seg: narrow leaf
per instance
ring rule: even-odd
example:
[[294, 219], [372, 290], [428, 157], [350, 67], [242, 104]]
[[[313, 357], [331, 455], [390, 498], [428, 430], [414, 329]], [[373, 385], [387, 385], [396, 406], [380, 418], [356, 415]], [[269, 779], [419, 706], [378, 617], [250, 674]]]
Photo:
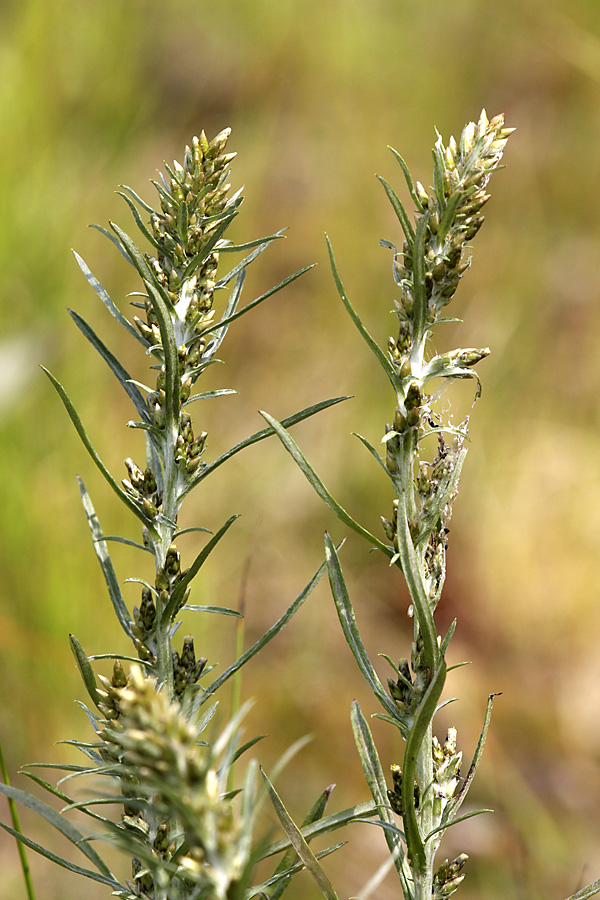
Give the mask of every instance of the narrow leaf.
[[[209, 474], [241, 450], [274, 434], [274, 428], [268, 427], [257, 432], [246, 438], [220, 456], [216, 460], [205, 467], [201, 471], [179, 496], [181, 500]], [[318, 403], [282, 420], [281, 425], [288, 428], [317, 413], [350, 398], [346, 396], [342, 396]]]
[[[394, 817], [389, 805], [386, 782], [377, 751], [369, 726], [362, 713], [358, 702], [354, 700], [351, 710], [351, 720], [355, 741], [361, 759], [364, 775], [376, 805], [377, 811], [381, 821], [387, 824], [394, 825]], [[400, 880], [404, 897], [408, 900], [413, 896], [409, 880], [410, 874], [402, 845], [398, 835], [385, 829], [384, 834]]]
[[429, 832], [426, 836], [424, 840], [426, 842], [437, 833], [444, 832], [450, 827], [469, 818], [485, 813], [493, 813], [494, 810], [485, 808], [473, 811], [472, 811], [443, 824]]
[[[323, 818], [310, 825], [306, 826], [302, 830], [303, 835], [307, 841], [319, 835], [334, 831], [353, 822], [373, 815], [377, 810], [371, 802], [360, 804]], [[291, 844], [289, 839], [282, 839], [267, 846], [260, 854], [259, 859], [265, 859], [290, 848]]]
[[97, 224], [91, 224], [89, 227], [97, 230], [111, 241], [129, 265], [135, 268], [133, 263], [119, 240], [105, 228]]
[[63, 868], [92, 880], [106, 885], [117, 891], [121, 891], [127, 893], [127, 888], [119, 883], [113, 876], [106, 876], [76, 865], [58, 856], [12, 828], [4, 823], [0, 822], [0, 826], [19, 841], [31, 849]]
[[328, 236], [326, 236], [331, 267], [335, 283], [340, 297], [346, 309], [359, 332], [380, 363], [390, 381], [395, 392], [399, 390], [399, 379], [389, 359], [369, 333], [351, 303], [346, 293], [339, 274], [335, 260], [331, 243]]
[[69, 638], [72, 651], [87, 691], [94, 704], [99, 708], [99, 699], [96, 680], [94, 673], [87, 656], [83, 650], [82, 646], [74, 635], [70, 633]]
[[5, 784], [0, 783], [0, 793], [15, 800], [24, 806], [40, 815], [61, 833], [83, 853], [96, 867], [105, 876], [112, 877], [110, 870], [98, 854], [84, 839], [84, 835], [70, 822], [66, 818], [40, 799], [29, 793]]
[[414, 299], [413, 324], [413, 353], [420, 353], [427, 325], [427, 317], [428, 305], [425, 280], [425, 241], [429, 220], [429, 213], [425, 212], [418, 222], [413, 253], [413, 281]]
[[48, 370], [41, 366], [58, 393], [87, 451], [113, 490], [128, 508], [137, 516], [153, 535], [157, 537], [156, 531], [152, 522], [124, 491], [119, 486], [104, 464], [93, 446], [71, 401], [63, 387], [53, 375]]
[[296, 598], [279, 620], [258, 639], [255, 644], [246, 651], [220, 676], [206, 688], [202, 696], [202, 704], [213, 694], [239, 669], [254, 656], [279, 633], [303, 604], [305, 600], [316, 586], [325, 572], [327, 563], [323, 563], [310, 581]]
[[342, 630], [361, 672], [374, 694], [389, 715], [398, 720], [398, 714], [395, 706], [383, 687], [376, 673], [361, 639], [354, 613], [343, 576], [338, 555], [329, 535], [325, 534], [325, 548], [330, 584]]
[[[28, 860], [24, 844], [17, 839], [17, 848], [28, 900], [35, 900], [35, 894]], [[12, 824], [14, 829], [17, 834], [22, 834], [20, 821], [15, 803], [13, 799], [7, 797]], [[10, 781], [3, 754], [2, 748], [0, 745], [0, 770], [3, 781], [5, 785], [10, 785]]]
[[132, 401], [138, 413], [145, 422], [150, 422], [150, 416], [147, 405], [143, 396], [129, 374], [118, 360], [98, 337], [85, 320], [74, 311], [70, 309], [68, 311], [77, 326], [84, 335], [105, 361], [121, 385]]
[[326, 900], [338, 900], [337, 895], [328, 877], [309, 847], [302, 834], [289, 815], [277, 793], [262, 768], [261, 773], [264, 779], [275, 810], [281, 823], [289, 838], [294, 849], [306, 868], [313, 877]]
[[132, 637], [130, 614], [123, 599], [119, 584], [104, 538], [101, 526], [90, 498], [83, 481], [78, 476], [78, 480], [82, 502], [88, 521], [93, 540], [94, 549], [102, 570], [114, 611], [121, 626], [128, 636]]
[[[94, 290], [112, 316], [141, 344], [146, 347], [147, 343], [138, 331], [120, 311], [116, 306], [105, 289], [95, 277], [85, 262], [76, 251], [72, 251], [79, 266], [87, 281]], [[121, 246], [114, 237], [103, 229], [99, 229], [118, 245], [117, 246], [129, 263], [131, 261], [124, 252]]]
[[191, 566], [183, 577], [181, 577], [171, 594], [170, 598], [163, 611], [162, 616], [163, 624], [169, 621], [176, 612], [185, 593], [187, 587], [190, 583], [212, 551], [233, 523], [238, 518], [238, 514], [234, 514], [227, 520], [199, 553]]
[[251, 253], [232, 268], [227, 274], [223, 276], [216, 282], [215, 289], [219, 289], [225, 286], [244, 269], [267, 248], [272, 241], [277, 239], [283, 237], [285, 229], [264, 239]]
[[406, 163], [399, 153], [391, 146], [389, 148], [400, 165], [404, 175], [410, 195], [419, 211], [423, 211], [423, 206], [416, 192], [410, 172]]
[[393, 555], [393, 549], [386, 545], [355, 521], [339, 503], [334, 499], [300, 450], [298, 446], [281, 423], [276, 420], [263, 410], [259, 412], [271, 426], [283, 444], [297, 464], [309, 482], [324, 502], [341, 521], [367, 540], [375, 547], [383, 552], [390, 559]]
[[402, 203], [393, 189], [383, 177], [377, 176], [378, 180], [381, 182], [395, 212], [404, 232], [408, 244], [412, 248], [414, 241], [415, 233], [407, 213]]
[[265, 300], [279, 291], [308, 271], [314, 267], [314, 265], [308, 265], [298, 271], [285, 279], [278, 284], [249, 303], [240, 310], [236, 311], [227, 318], [223, 318], [219, 322], [204, 329], [198, 333], [199, 337], [229, 324], [254, 308]]
[[214, 606], [190, 605], [187, 604], [182, 607], [182, 611], [186, 611], [205, 612], [237, 617], [242, 619], [244, 615], [237, 610], [229, 608]]
[[149, 293], [149, 298], [158, 321], [161, 337], [162, 347], [164, 355], [165, 375], [165, 412], [167, 427], [174, 428], [178, 422], [180, 405], [179, 394], [180, 384], [178, 366], [178, 350], [173, 329], [172, 318], [166, 303], [160, 292], [151, 281], [146, 280], [145, 283]]
[[139, 212], [134, 204], [126, 194], [120, 191], [115, 192], [123, 198], [129, 207], [139, 229], [144, 236], [155, 249], [160, 249], [160, 245], [154, 236], [149, 230], [142, 219]]
[[600, 893], [600, 878], [584, 888], [567, 898], [567, 900], [586, 900]]
[[494, 698], [497, 694], [492, 693], [488, 697], [485, 716], [483, 725], [474, 755], [471, 762], [467, 776], [463, 783], [460, 791], [456, 798], [450, 802], [447, 808], [448, 812], [448, 818], [452, 818], [460, 807], [466, 797], [472, 782], [475, 776], [477, 768], [481, 759], [491, 719]]
[[216, 389], [218, 390], [207, 391], [190, 396], [181, 406], [185, 407], [198, 400], [211, 399], [222, 396], [238, 394], [236, 390], [230, 389]]

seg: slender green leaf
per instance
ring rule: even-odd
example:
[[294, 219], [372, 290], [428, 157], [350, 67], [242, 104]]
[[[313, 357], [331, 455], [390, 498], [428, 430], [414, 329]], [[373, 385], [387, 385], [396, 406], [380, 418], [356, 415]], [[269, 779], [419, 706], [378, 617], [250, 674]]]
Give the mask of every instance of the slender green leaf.
[[127, 892], [127, 888], [121, 884], [112, 876], [106, 876], [76, 865], [58, 856], [4, 823], [0, 822], [0, 826], [18, 840], [31, 849], [48, 859], [52, 862], [70, 871], [88, 878], [89, 879], [109, 886], [114, 890]]
[[147, 212], [151, 215], [156, 215], [157, 211], [147, 203], [130, 187], [126, 185], [118, 185], [125, 191]]
[[[221, 319], [227, 321], [237, 308], [245, 280], [246, 272], [244, 268], [237, 276], [229, 296], [226, 308]], [[214, 355], [223, 341], [228, 330], [228, 324], [224, 324], [221, 328], [216, 328], [208, 344], [202, 354], [203, 366], [210, 364], [213, 360]], [[199, 340], [199, 336], [195, 334], [193, 341]], [[199, 373], [202, 369], [199, 367]]]
[[332, 246], [328, 236], [326, 236], [331, 268], [338, 293], [346, 309], [359, 332], [367, 344], [378, 360], [389, 379], [395, 392], [399, 390], [399, 378], [386, 354], [381, 349], [377, 343], [368, 332], [350, 301], [346, 293], [338, 271], [333, 252]]
[[494, 810], [487, 808], [472, 811], [443, 824], [429, 832], [425, 837], [424, 841], [425, 843], [429, 840], [436, 834], [447, 831], [446, 830], [450, 827], [469, 818], [485, 813], [493, 813]]
[[388, 470], [383, 460], [380, 456], [376, 449], [361, 435], [359, 433], [353, 432], [353, 435], [359, 439], [381, 467], [387, 476], [391, 478], [390, 472]]
[[118, 237], [130, 260], [133, 264], [144, 281], [154, 282], [154, 277], [145, 257], [128, 234], [115, 223], [111, 221], [110, 226]]
[[413, 252], [413, 279], [414, 300], [413, 323], [413, 353], [420, 353], [427, 326], [428, 305], [425, 280], [426, 269], [425, 256], [425, 242], [430, 216], [426, 211], [419, 220], [417, 227]]
[[[274, 434], [274, 428], [270, 427], [261, 430], [246, 438], [220, 456], [213, 462], [205, 467], [201, 471], [188, 485], [180, 495], [181, 500], [209, 474], [241, 450]], [[282, 420], [281, 425], [288, 428], [321, 411], [350, 398], [346, 395], [318, 403]]]
[[393, 549], [383, 543], [366, 529], [354, 520], [341, 505], [337, 503], [306, 459], [295, 442], [281, 423], [276, 420], [263, 410], [259, 412], [270, 425], [317, 493], [325, 503], [341, 521], [372, 544], [389, 558], [393, 557]]
[[74, 635], [70, 633], [69, 638], [72, 651], [87, 691], [94, 704], [99, 708], [99, 697], [95, 675], [87, 657], [80, 643]]
[[442, 208], [445, 201], [444, 184], [444, 162], [441, 137], [438, 133], [438, 139], [433, 150], [433, 157], [434, 167], [433, 171], [434, 177], [434, 188], [439, 207]]
[[412, 248], [414, 241], [415, 233], [407, 213], [401, 201], [393, 189], [385, 179], [381, 176], [377, 176], [378, 180], [381, 182], [401, 225], [407, 241], [408, 245]]
[[[363, 716], [357, 701], [353, 701], [351, 712], [351, 721], [355, 740], [366, 780], [376, 805], [376, 811], [381, 821], [394, 827], [394, 817], [389, 805], [386, 782], [374, 741], [367, 722]], [[398, 835], [385, 829], [384, 834], [400, 880], [405, 900], [412, 900], [413, 894], [411, 885], [409, 880], [410, 874], [403, 848]]]
[[463, 783], [458, 795], [447, 805], [445, 818], [449, 819], [454, 817], [466, 797], [472, 782], [475, 776], [477, 768], [481, 759], [491, 719], [494, 697], [499, 695], [496, 693], [491, 693], [488, 697], [485, 716], [483, 725], [473, 758], [471, 762], [467, 776]]
[[158, 538], [154, 525], [141, 509], [117, 483], [104, 464], [93, 446], [71, 401], [63, 387], [53, 375], [48, 370], [41, 366], [58, 393], [87, 451], [113, 490], [122, 501], [142, 522], [154, 536]]
[[200, 331], [197, 335], [200, 337], [221, 328], [242, 316], [271, 296], [294, 281], [306, 272], [313, 268], [315, 264], [306, 266], [282, 281], [274, 287], [264, 293], [241, 309], [222, 319], [218, 322]]
[[[147, 343], [138, 331], [120, 311], [116, 306], [105, 289], [93, 274], [82, 258], [78, 255], [76, 251], [72, 251], [79, 266], [87, 281], [94, 290], [112, 316], [141, 344], [146, 347]], [[121, 245], [117, 242], [115, 238], [103, 229], [99, 229], [111, 239], [116, 244], [129, 263], [131, 261], [125, 254]]]
[[180, 401], [179, 397], [180, 385], [178, 366], [178, 350], [175, 338], [172, 319], [167, 305], [160, 292], [151, 281], [145, 281], [151, 303], [159, 325], [164, 356], [165, 374], [165, 414], [168, 428], [177, 428], [179, 417]]
[[150, 423], [150, 416], [147, 405], [142, 394], [125, 369], [117, 359], [98, 337], [84, 319], [73, 310], [69, 309], [69, 313], [80, 330], [105, 361], [121, 385], [132, 401], [138, 413], [145, 422]]
[[225, 286], [244, 269], [268, 247], [271, 242], [279, 238], [283, 237], [286, 228], [264, 239], [258, 245], [251, 253], [237, 264], [225, 275], [218, 280], [215, 285], [215, 289], [219, 289]]
[[174, 539], [186, 533], [199, 532], [210, 534], [214, 534], [210, 529], [200, 526], [193, 526], [186, 528], [182, 529], [178, 529], [174, 534]]
[[410, 195], [418, 210], [422, 212], [423, 210], [423, 206], [416, 192], [410, 172], [407, 165], [402, 157], [391, 145], [389, 148], [400, 165], [404, 175]]
[[124, 199], [131, 211], [135, 221], [139, 229], [144, 236], [155, 249], [160, 249], [160, 244], [149, 230], [143, 221], [138, 210], [127, 194], [120, 191], [115, 192]]
[[[303, 836], [307, 841], [322, 834], [329, 833], [360, 819], [374, 815], [378, 811], [371, 803], [362, 803], [320, 819], [302, 829]], [[260, 854], [259, 859], [265, 859], [290, 848], [291, 843], [289, 839], [282, 839], [267, 846]]]
[[135, 268], [135, 267], [131, 259], [128, 255], [120, 241], [105, 228], [97, 224], [91, 224], [89, 227], [97, 230], [111, 241], [129, 265]]
[[567, 898], [567, 900], [586, 900], [600, 893], [600, 878], [584, 888]]
[[5, 784], [0, 783], [0, 792], [40, 815], [77, 847], [96, 867], [102, 874], [110, 878], [112, 877], [110, 870], [98, 854], [84, 839], [84, 835], [67, 819], [43, 801], [29, 793]]
[[105, 541], [101, 526], [90, 498], [82, 479], [78, 477], [78, 480], [82, 502], [88, 521], [93, 540], [94, 549], [102, 570], [114, 611], [121, 626], [128, 636], [132, 638], [131, 623], [131, 618], [123, 598], [118, 581]]
[[211, 399], [222, 396], [238, 394], [236, 390], [230, 389], [216, 389], [218, 390], [207, 391], [190, 396], [181, 406], [185, 407], [198, 400]]
[[183, 576], [178, 581], [163, 611], [162, 616], [163, 624], [169, 621], [173, 615], [175, 615], [181, 603], [187, 587], [190, 583], [212, 551], [233, 523], [238, 518], [238, 514], [234, 514], [227, 520], [199, 553], [191, 566]]
[[437, 237], [439, 243], [443, 245], [449, 230], [453, 222], [458, 208], [465, 194], [460, 189], [453, 192], [445, 205], [443, 214], [438, 228]]
[[151, 548], [132, 540], [116, 535], [109, 535], [98, 539], [100, 541], [109, 541], [122, 544], [128, 546], [141, 550], [145, 552], [153, 553]]
[[422, 698], [418, 708], [413, 726], [409, 732], [404, 755], [402, 787], [401, 792], [403, 815], [408, 851], [414, 870], [421, 876], [426, 873], [427, 859], [417, 820], [415, 808], [414, 788], [416, 773], [417, 757], [429, 725], [432, 719], [445, 682], [446, 672], [445, 660], [441, 659], [429, 685]]
[[273, 786], [261, 768], [261, 773], [264, 779], [277, 815], [290, 840], [293, 847], [306, 868], [313, 877], [326, 900], [338, 900], [337, 895], [330, 881], [302, 834], [289, 815]]
[[237, 610], [229, 608], [214, 606], [190, 605], [187, 604], [182, 607], [182, 611], [186, 611], [205, 612], [237, 617], [242, 619], [244, 615]]
[[362, 674], [376, 697], [391, 717], [398, 719], [398, 715], [395, 705], [386, 692], [377, 675], [361, 639], [354, 613], [343, 576], [338, 556], [330, 536], [325, 534], [325, 549], [331, 589], [343, 633]]
[[274, 625], [268, 630], [220, 676], [207, 687], [202, 696], [202, 704], [213, 694], [239, 669], [255, 655], [280, 632], [302, 605], [306, 599], [319, 582], [326, 569], [326, 563], [323, 563], [310, 581]]
[[[301, 871], [305, 867], [301, 861], [274, 875], [261, 884], [253, 887], [244, 895], [246, 900], [250, 899], [260, 894], [263, 898], [268, 896], [270, 900], [276, 900], [284, 891], [291, 876]], [[335, 845], [324, 850], [315, 853], [317, 860], [321, 860], [347, 844], [345, 840]], [[278, 885], [282, 880], [285, 882], [281, 890], [267, 891], [266, 889], [274, 885]], [[294, 852], [294, 857], [298, 856]]]

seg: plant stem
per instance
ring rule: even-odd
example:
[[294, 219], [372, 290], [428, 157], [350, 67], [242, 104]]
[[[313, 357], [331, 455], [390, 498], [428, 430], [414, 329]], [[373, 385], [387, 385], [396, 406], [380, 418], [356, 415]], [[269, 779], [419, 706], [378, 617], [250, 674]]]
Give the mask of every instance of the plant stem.
[[[22, 871], [27, 893], [28, 900], [35, 900], [35, 894], [25, 847], [21, 841], [17, 840], [17, 845]], [[8, 798], [8, 802], [12, 823], [15, 830], [20, 834], [22, 833], [19, 819], [15, 804], [12, 798]], [[10, 782], [1, 745], [0, 746], [0, 770], [4, 784], [10, 785]]]

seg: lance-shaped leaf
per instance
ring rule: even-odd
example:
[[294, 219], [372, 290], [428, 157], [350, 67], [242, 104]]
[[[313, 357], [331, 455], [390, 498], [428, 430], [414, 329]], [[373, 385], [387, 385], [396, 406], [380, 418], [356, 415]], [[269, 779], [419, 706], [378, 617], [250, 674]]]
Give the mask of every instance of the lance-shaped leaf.
[[[204, 467], [179, 495], [181, 500], [205, 478], [217, 468], [237, 453], [249, 446], [273, 435], [276, 431], [272, 426], [252, 434], [221, 455], [214, 461]], [[282, 420], [281, 425], [288, 428], [317, 413], [350, 398], [346, 396], [342, 396], [318, 403]]]
[[[354, 700], [351, 711], [351, 720], [355, 741], [360, 757], [365, 778], [377, 807], [377, 812], [383, 824], [394, 826], [394, 817], [389, 805], [386, 782], [374, 741], [367, 722], [362, 714], [358, 702]], [[388, 829], [384, 829], [384, 834], [400, 880], [405, 900], [412, 900], [412, 890], [409, 879], [410, 872], [399, 835]]]
[[275, 637], [290, 620], [302, 605], [306, 599], [319, 582], [326, 569], [326, 563], [323, 563], [310, 581], [274, 625], [232, 664], [213, 682], [207, 687], [202, 696], [202, 704], [213, 694], [237, 671]]
[[265, 300], [279, 291], [294, 281], [306, 272], [313, 268], [315, 264], [306, 266], [289, 276], [272, 288], [250, 302], [246, 306], [214, 324], [204, 329], [198, 333], [198, 337], [208, 334], [229, 324], [254, 308]]
[[104, 538], [101, 526], [90, 498], [83, 481], [78, 476], [78, 480], [82, 502], [88, 521], [93, 540], [93, 546], [104, 576], [114, 611], [121, 626], [128, 636], [132, 638], [131, 623], [131, 618], [123, 598], [118, 581]]
[[425, 278], [425, 243], [429, 221], [429, 213], [425, 212], [421, 217], [417, 226], [413, 255], [413, 285], [414, 299], [413, 322], [413, 345], [411, 353], [411, 358], [417, 358], [422, 351], [422, 344], [426, 333], [428, 313], [428, 305]]
[[162, 620], [163, 624], [169, 622], [180, 606], [184, 596], [186, 589], [214, 548], [237, 518], [238, 514], [234, 514], [227, 520], [199, 553], [191, 566], [185, 575], [183, 575], [177, 583], [162, 613]]
[[138, 413], [145, 422], [150, 423], [150, 415], [144, 397], [126, 370], [80, 315], [69, 308], [69, 313], [80, 330], [105, 361], [121, 385], [132, 401]]
[[77, 638], [73, 634], [69, 634], [69, 638], [72, 651], [87, 691], [94, 704], [99, 708], [99, 704], [100, 698], [98, 694], [96, 679], [94, 673], [87, 656]]
[[[378, 811], [372, 802], [367, 802], [349, 808], [322, 818], [312, 824], [302, 828], [302, 834], [307, 841], [319, 835], [334, 831], [351, 823], [374, 815]], [[289, 838], [280, 840], [269, 845], [261, 852], [259, 859], [265, 859], [290, 848], [291, 844]]]
[[[5, 784], [0, 783], [0, 792], [40, 815], [73, 844], [94, 864], [100, 873], [109, 878], [113, 877], [107, 865], [89, 843], [85, 840], [85, 836], [66, 818], [40, 799], [29, 793]], [[21, 835], [18, 839], [24, 839]]]
[[259, 412], [271, 426], [283, 444], [317, 493], [325, 503], [336, 515], [341, 521], [372, 544], [390, 558], [394, 555], [393, 549], [382, 542], [352, 518], [342, 506], [335, 500], [304, 456], [296, 443], [281, 423], [263, 411]]
[[361, 320], [351, 303], [346, 293], [338, 271], [333, 252], [332, 246], [328, 236], [326, 236], [331, 267], [334, 279], [339, 295], [346, 309], [359, 332], [367, 344], [378, 360], [389, 379], [395, 392], [399, 390], [400, 384], [400, 380], [391, 362], [367, 330]]
[[393, 189], [383, 177], [377, 176], [383, 187], [391, 203], [404, 232], [408, 245], [412, 248], [415, 236], [414, 230], [404, 206]]
[[[284, 236], [284, 232], [288, 229], [283, 229], [255, 243], [257, 244], [251, 253], [238, 263], [225, 275], [218, 279], [215, 285], [215, 289], [222, 288], [227, 284], [244, 269], [268, 247], [271, 242]], [[219, 248], [222, 250], [231, 248]]]
[[494, 698], [498, 694], [490, 694], [488, 697], [482, 730], [467, 775], [457, 796], [450, 800], [444, 812], [444, 823], [452, 820], [465, 799], [476, 773], [477, 768], [482, 756], [490, 724]]
[[400, 722], [396, 707], [386, 692], [377, 675], [361, 639], [354, 613], [340, 565], [339, 558], [330, 536], [325, 534], [325, 548], [330, 584], [342, 630], [361, 672], [374, 694], [386, 711], [399, 726]]
[[155, 249], [160, 249], [160, 245], [154, 236], [149, 230], [143, 221], [138, 210], [127, 194], [120, 191], [115, 192], [124, 199], [132, 213], [135, 221], [139, 229], [144, 236]]
[[327, 875], [313, 853], [298, 827], [294, 823], [266, 774], [261, 768], [261, 773], [264, 779], [277, 815], [290, 840], [291, 844], [306, 868], [313, 877], [326, 900], [338, 900], [337, 895]]
[[[422, 878], [427, 872], [427, 859], [423, 842], [418, 826], [415, 807], [414, 787], [416, 776], [417, 758], [428, 728], [433, 718], [446, 678], [446, 665], [443, 658], [434, 673], [431, 681], [420, 702], [413, 725], [409, 733], [405, 751], [402, 770], [403, 774], [401, 792], [403, 816], [408, 852], [413, 868]], [[425, 789], [427, 785], [420, 785], [421, 789]]]
[[389, 148], [400, 165], [404, 175], [408, 189], [415, 205], [419, 211], [423, 211], [423, 206], [416, 192], [411, 174], [406, 163], [402, 157], [393, 147], [389, 146]]
[[154, 537], [159, 539], [153, 523], [142, 510], [117, 483], [101, 459], [93, 446], [71, 401], [62, 385], [45, 367], [41, 366], [58, 393], [87, 451], [113, 490], [122, 501], [143, 523]]
[[[112, 316], [141, 344], [146, 347], [147, 343], [138, 331], [120, 311], [116, 306], [105, 289], [93, 274], [82, 258], [74, 250], [73, 252], [76, 260], [87, 281], [94, 290]], [[130, 263], [131, 261], [125, 254], [123, 249], [114, 236], [102, 229], [96, 226], [112, 241], [117, 245], [120, 251]]]
[[123, 891], [125, 895], [129, 892], [126, 887], [118, 882], [113, 876], [106, 876], [72, 863], [45, 848], [31, 839], [20, 833], [4, 823], [0, 822], [0, 826], [19, 841], [28, 847], [52, 862], [67, 870], [108, 886], [114, 891]]

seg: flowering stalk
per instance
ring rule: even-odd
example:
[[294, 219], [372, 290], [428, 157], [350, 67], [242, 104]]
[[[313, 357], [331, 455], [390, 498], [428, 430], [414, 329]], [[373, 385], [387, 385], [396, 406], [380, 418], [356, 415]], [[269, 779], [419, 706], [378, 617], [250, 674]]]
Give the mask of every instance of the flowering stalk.
[[464, 855], [437, 867], [434, 859], [444, 832], [457, 819], [480, 757], [492, 707], [490, 698], [483, 732], [467, 778], [460, 782], [461, 753], [457, 750], [455, 729], [451, 728], [442, 744], [433, 735], [432, 724], [447, 676], [446, 653], [456, 622], [445, 636], [438, 634], [434, 617], [445, 579], [448, 527], [466, 450], [468, 418], [456, 425], [445, 416], [439, 397], [455, 379], [474, 378], [480, 384], [473, 368], [490, 350], [469, 348], [428, 355], [428, 341], [436, 325], [449, 320], [443, 315], [470, 263], [469, 245], [483, 223], [482, 208], [489, 198], [486, 190], [491, 175], [498, 167], [510, 132], [500, 115], [489, 121], [484, 111], [478, 122], [467, 125], [457, 143], [452, 137], [446, 147], [439, 136], [434, 149], [434, 184], [431, 192], [413, 181], [403, 160], [394, 150], [415, 205], [414, 224], [394, 190], [384, 179], [380, 179], [400, 222], [404, 238], [402, 252], [385, 240], [381, 244], [393, 250], [393, 277], [400, 295], [394, 304], [399, 324], [398, 336], [390, 338], [386, 353], [372, 339], [346, 295], [329, 245], [332, 269], [338, 292], [350, 316], [387, 375], [395, 394], [394, 421], [386, 426], [384, 459], [366, 439], [357, 435], [389, 477], [394, 494], [391, 517], [381, 519], [390, 545], [384, 545], [349, 515], [329, 493], [284, 427], [265, 416], [316, 490], [343, 522], [375, 545], [403, 573], [410, 594], [414, 633], [410, 659], [403, 657], [397, 664], [385, 654], [395, 673], [384, 689], [361, 641], [336, 550], [329, 536], [325, 537], [331, 587], [344, 633], [363, 673], [384, 710], [378, 716], [397, 727], [406, 743], [402, 765], [392, 765], [392, 788], [387, 787], [372, 735], [357, 703], [352, 704], [352, 724], [363, 767], [406, 900], [442, 900], [452, 894], [463, 880]]
[[[201, 736], [218, 708], [213, 695], [288, 623], [325, 571], [323, 565], [279, 620], [250, 648], [206, 686], [200, 682], [212, 669], [205, 656], [197, 657], [193, 638], [187, 635], [177, 649], [174, 641], [180, 610], [240, 616], [231, 608], [188, 605], [192, 581], [237, 517], [233, 514], [213, 533], [188, 567], [183, 569], [176, 543], [181, 504], [213, 471], [246, 446], [272, 435], [271, 427], [257, 432], [209, 462], [205, 460], [207, 433], [193, 427], [190, 404], [234, 393], [230, 388], [193, 393], [195, 383], [212, 363], [231, 323], [310, 269], [303, 268], [240, 309], [239, 302], [248, 265], [283, 232], [237, 246], [223, 236], [243, 203], [240, 192], [230, 195], [229, 166], [235, 154], [227, 152], [228, 128], [210, 142], [203, 133], [186, 148], [183, 165], [175, 162], [155, 184], [160, 200], [155, 210], [127, 186], [120, 192], [150, 249], [142, 251], [122, 228], [111, 222], [111, 232], [101, 228], [141, 277], [141, 290], [131, 295], [137, 315], [129, 322], [77, 253], [75, 257], [85, 277], [112, 316], [140, 344], [151, 361], [151, 386], [136, 381], [80, 315], [70, 311], [75, 323], [110, 368], [136, 408], [137, 419], [127, 425], [144, 432], [147, 452], [143, 463], [126, 458], [127, 477], [118, 483], [100, 458], [64, 387], [47, 372], [88, 452], [115, 493], [141, 523], [141, 542], [105, 536], [85, 486], [80, 480], [81, 497], [113, 609], [137, 657], [114, 653], [88, 656], [73, 634], [70, 643], [92, 705], [86, 710], [95, 733], [94, 742], [71, 741], [86, 757], [86, 765], [66, 766], [69, 778], [85, 775], [104, 776], [114, 790], [94, 791], [92, 798], [80, 803], [26, 768], [26, 774], [67, 805], [61, 813], [24, 791], [0, 783], [0, 792], [39, 812], [86, 856], [86, 869], [51, 853], [10, 826], [4, 825], [18, 840], [66, 868], [107, 885], [123, 900], [142, 897], [148, 900], [227, 900], [251, 892], [250, 881], [258, 855], [251, 836], [259, 801], [255, 765], [248, 766], [241, 797], [231, 786], [234, 761], [256, 741], [241, 742], [241, 714], [230, 721], [216, 741], [207, 743]], [[150, 554], [155, 565], [152, 580], [128, 579], [141, 583], [141, 602], [129, 613], [108, 552], [108, 540], [118, 540]], [[123, 883], [64, 813], [73, 807], [83, 810], [102, 834], [132, 857], [132, 881]], [[269, 883], [281, 893], [299, 864], [288, 856], [288, 864], [277, 869]], [[286, 419], [290, 426], [344, 398], [321, 402]], [[221, 258], [242, 250], [248, 253], [223, 275], [218, 272]], [[111, 677], [96, 674], [91, 664], [98, 658], [115, 660]], [[96, 812], [103, 803], [122, 809], [116, 823]], [[215, 297], [229, 286], [229, 296], [220, 318], [215, 314]], [[121, 661], [137, 658], [137, 664], [128, 675]], [[313, 818], [323, 819], [325, 804], [320, 804]], [[207, 532], [206, 527], [183, 530]]]

